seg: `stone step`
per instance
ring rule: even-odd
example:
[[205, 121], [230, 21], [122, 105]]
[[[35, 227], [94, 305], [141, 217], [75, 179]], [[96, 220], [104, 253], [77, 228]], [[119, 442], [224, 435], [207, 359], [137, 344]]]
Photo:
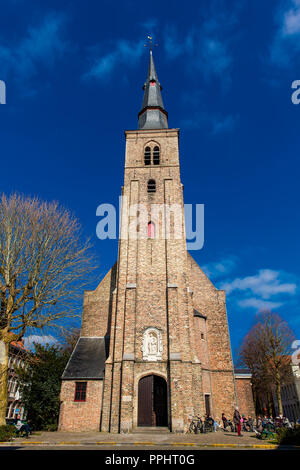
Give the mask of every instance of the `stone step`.
[[166, 433], [170, 433], [170, 431], [168, 427], [164, 427], [160, 426], [156, 427], [152, 426], [146, 427], [140, 427], [140, 426], [133, 429], [132, 432], [133, 433], [137, 434], [138, 433], [146, 433], [153, 434], [158, 433], [156, 434]]

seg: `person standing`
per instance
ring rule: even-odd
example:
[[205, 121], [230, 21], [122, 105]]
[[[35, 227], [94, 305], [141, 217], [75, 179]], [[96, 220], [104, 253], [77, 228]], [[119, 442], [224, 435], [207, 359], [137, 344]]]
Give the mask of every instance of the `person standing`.
[[234, 424], [237, 428], [237, 432], [238, 436], [242, 436], [241, 431], [241, 415], [240, 415], [238, 407], [236, 407], [234, 413], [233, 420]]
[[216, 432], [219, 427], [220, 429], [220, 424], [218, 416], [214, 421], [213, 425], [214, 427], [214, 432]]

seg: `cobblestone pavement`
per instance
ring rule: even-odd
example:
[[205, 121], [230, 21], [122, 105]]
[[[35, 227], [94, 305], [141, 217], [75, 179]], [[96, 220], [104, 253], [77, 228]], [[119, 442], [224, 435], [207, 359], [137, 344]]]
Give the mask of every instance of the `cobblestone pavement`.
[[256, 438], [254, 433], [244, 433], [242, 437], [238, 437], [236, 433], [219, 431], [214, 433], [196, 434], [150, 433], [114, 434], [95, 432], [43, 432], [35, 433], [27, 438], [17, 438], [9, 443], [0, 443], [0, 446], [18, 446], [22, 445], [31, 446], [67, 446], [80, 445], [84, 446], [93, 445], [102, 446], [106, 448], [133, 446], [139, 449], [154, 446], [161, 449], [170, 446], [174, 448], [196, 447], [203, 447], [207, 446], [211, 447], [236, 448], [242, 447], [251, 448], [276, 448], [277, 446], [266, 441], [261, 441]]

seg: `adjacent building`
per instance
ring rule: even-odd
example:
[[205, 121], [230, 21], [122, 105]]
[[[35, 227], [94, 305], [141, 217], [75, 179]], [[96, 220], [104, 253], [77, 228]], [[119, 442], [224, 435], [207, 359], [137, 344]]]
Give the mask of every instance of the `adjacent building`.
[[8, 385], [7, 402], [7, 406], [6, 417], [7, 421], [14, 419], [19, 415], [21, 416], [21, 420], [24, 416], [24, 408], [22, 402], [22, 398], [20, 392], [18, 388], [17, 375], [15, 370], [16, 368], [25, 367], [27, 350], [24, 346], [24, 339], [16, 342], [11, 342], [9, 346], [8, 371]]
[[[288, 418], [290, 422], [297, 422], [300, 418], [300, 364], [296, 365], [291, 363], [292, 374], [292, 378], [289, 382], [281, 387], [281, 395], [283, 411], [283, 415]], [[275, 392], [273, 396], [275, 412], [276, 416], [279, 416], [278, 403]]]

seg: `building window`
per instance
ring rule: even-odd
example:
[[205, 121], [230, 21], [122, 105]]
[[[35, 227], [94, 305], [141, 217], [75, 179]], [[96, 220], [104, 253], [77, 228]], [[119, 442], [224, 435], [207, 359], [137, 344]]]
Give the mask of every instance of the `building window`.
[[208, 415], [209, 417], [210, 413], [210, 395], [206, 394], [205, 397], [205, 405], [206, 415]]
[[74, 401], [77, 401], [81, 402], [86, 401], [86, 394], [87, 382], [76, 382], [75, 385], [75, 394]]
[[151, 163], [151, 151], [150, 147], [146, 147], [145, 149], [144, 156], [144, 161], [145, 165], [150, 165]]
[[160, 163], [160, 150], [158, 146], [155, 146], [153, 150], [153, 164], [155, 165], [159, 165]]
[[201, 332], [201, 339], [204, 340], [204, 333]]
[[11, 416], [11, 403], [8, 403], [6, 411], [6, 418], [10, 418]]
[[144, 150], [144, 163], [146, 166], [153, 165], [159, 165], [160, 163], [160, 147], [157, 145], [153, 147], [153, 143], [151, 146], [146, 146]]
[[154, 223], [150, 221], [148, 224], [148, 238], [155, 238], [155, 227]]
[[147, 188], [148, 192], [148, 193], [152, 193], [156, 192], [156, 184], [155, 180], [151, 179], [148, 182]]

